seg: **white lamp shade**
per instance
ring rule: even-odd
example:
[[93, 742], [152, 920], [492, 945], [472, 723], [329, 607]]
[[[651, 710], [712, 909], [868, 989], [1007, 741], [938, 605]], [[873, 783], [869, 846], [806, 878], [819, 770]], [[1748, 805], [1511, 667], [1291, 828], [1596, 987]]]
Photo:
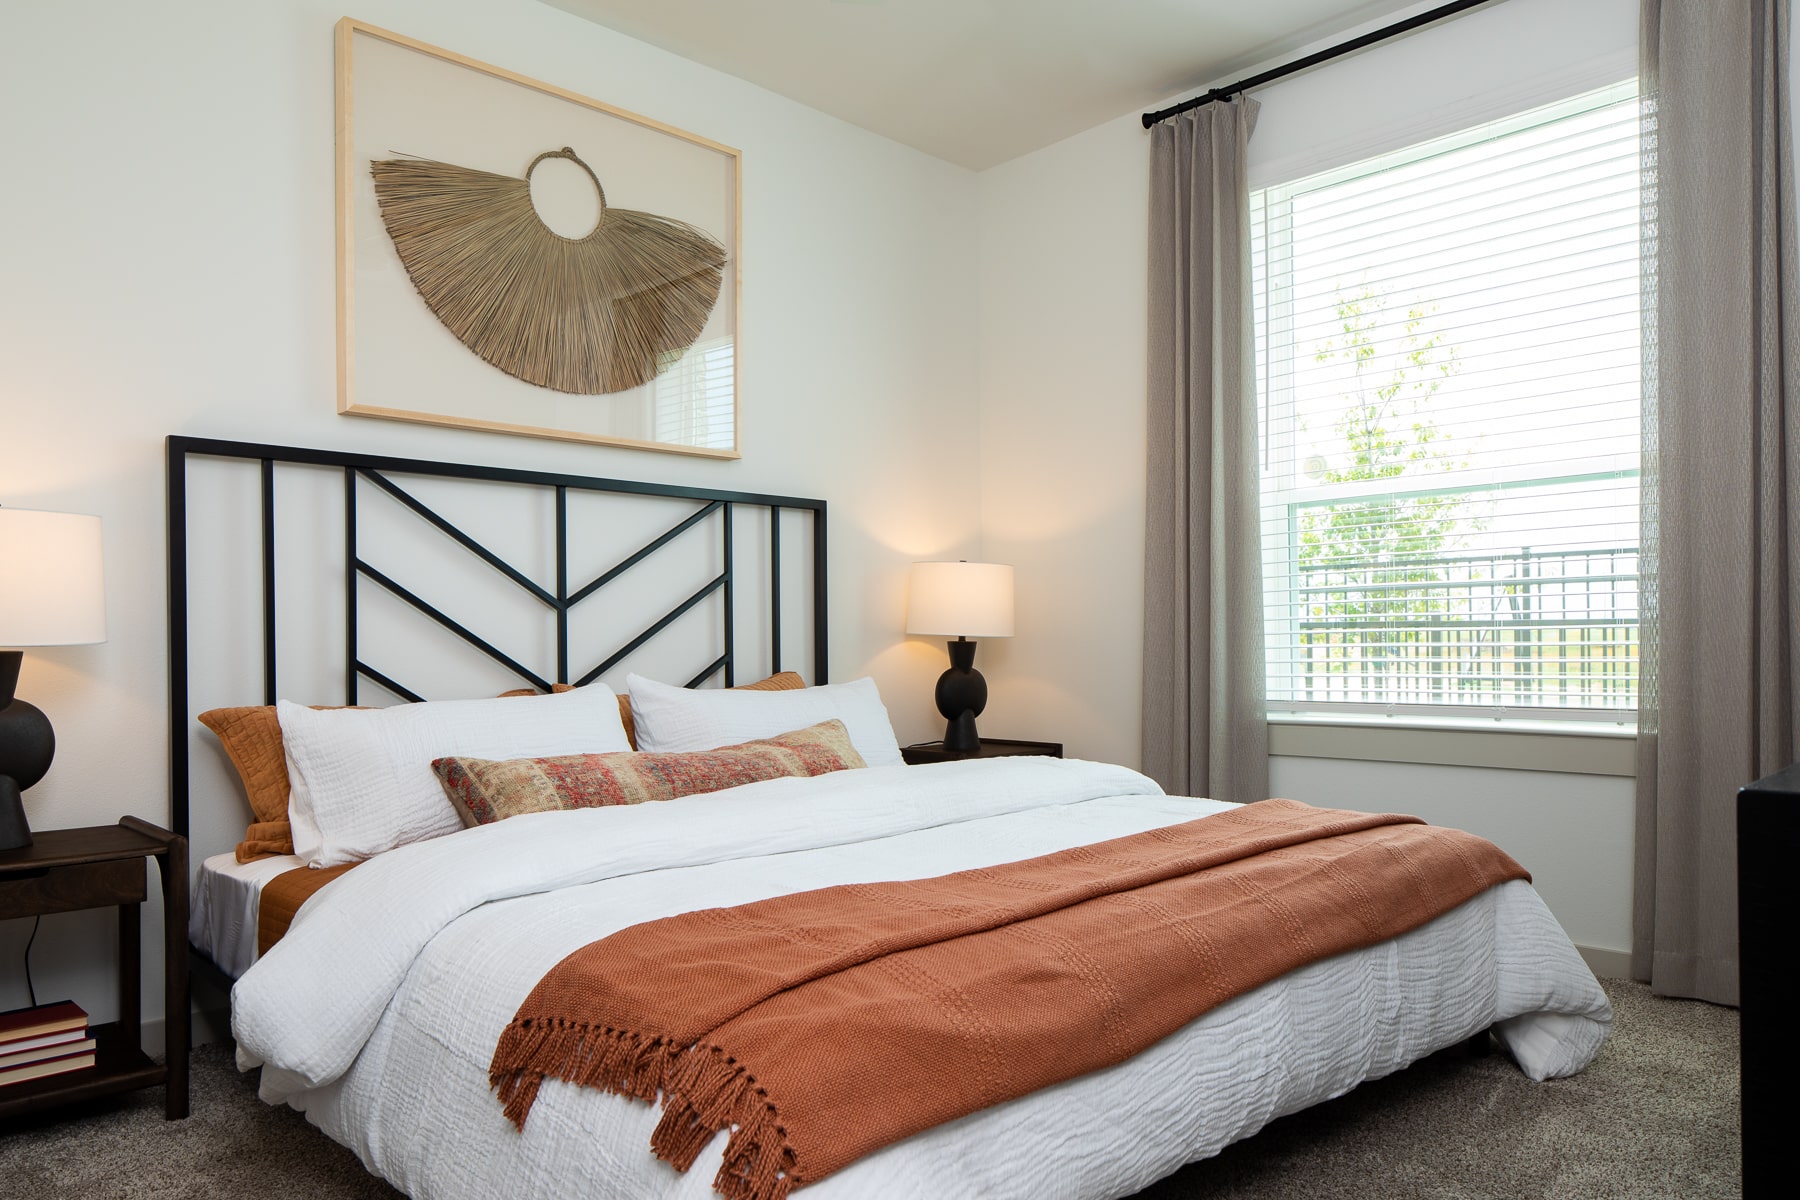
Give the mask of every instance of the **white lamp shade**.
[[95, 516], [0, 507], [0, 649], [98, 643], [106, 640], [101, 519]]
[[927, 634], [976, 638], [1013, 636], [1014, 629], [1014, 571], [1011, 565], [968, 562], [921, 562], [912, 564], [909, 583], [909, 603], [906, 630], [909, 634]]

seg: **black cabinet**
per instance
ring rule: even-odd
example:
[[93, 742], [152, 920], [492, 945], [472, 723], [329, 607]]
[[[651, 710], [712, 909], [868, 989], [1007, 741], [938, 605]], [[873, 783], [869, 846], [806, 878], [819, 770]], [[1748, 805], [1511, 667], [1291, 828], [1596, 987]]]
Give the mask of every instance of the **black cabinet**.
[[1787, 981], [1797, 947], [1794, 931], [1792, 873], [1800, 851], [1800, 763], [1741, 789], [1737, 799], [1737, 838], [1740, 986], [1741, 1131], [1744, 1196], [1753, 1199], [1785, 1191], [1793, 1185], [1785, 1148], [1791, 1133], [1792, 1089], [1800, 1063], [1795, 1041], [1782, 1026], [1793, 991]]

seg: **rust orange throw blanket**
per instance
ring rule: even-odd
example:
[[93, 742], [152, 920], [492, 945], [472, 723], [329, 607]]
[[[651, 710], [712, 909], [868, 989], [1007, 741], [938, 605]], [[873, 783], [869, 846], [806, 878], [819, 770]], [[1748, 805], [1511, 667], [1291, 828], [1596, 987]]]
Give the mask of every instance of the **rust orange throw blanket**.
[[1488, 841], [1406, 817], [1316, 809], [1290, 800], [1269, 800], [1198, 820], [1019, 862], [918, 881], [838, 886], [728, 908], [696, 911], [631, 927], [576, 951], [545, 975], [499, 1039], [490, 1075], [509, 1117], [522, 1128], [546, 1076], [664, 1104], [652, 1151], [685, 1171], [719, 1129], [733, 1129], [715, 1188], [734, 1200], [776, 1200], [893, 1141], [1050, 1084], [1126, 1060], [1219, 1004], [1309, 962], [1381, 941], [1422, 925], [1497, 883], [1529, 875]]

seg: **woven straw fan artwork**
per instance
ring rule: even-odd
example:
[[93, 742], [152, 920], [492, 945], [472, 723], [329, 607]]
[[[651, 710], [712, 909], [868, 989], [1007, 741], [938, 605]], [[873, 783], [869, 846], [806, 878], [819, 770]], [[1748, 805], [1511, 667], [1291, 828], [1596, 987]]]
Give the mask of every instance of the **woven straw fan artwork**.
[[[608, 207], [599, 178], [571, 147], [539, 153], [521, 179], [416, 157], [371, 161], [380, 214], [409, 276], [428, 307], [458, 339], [490, 364], [529, 383], [567, 393], [596, 394], [625, 391], [655, 378], [697, 340], [719, 296], [726, 256], [723, 245], [692, 225], [646, 212]], [[587, 172], [599, 194], [600, 220], [584, 238], [566, 239], [543, 224], [530, 197], [530, 175], [545, 158], [568, 158]]]

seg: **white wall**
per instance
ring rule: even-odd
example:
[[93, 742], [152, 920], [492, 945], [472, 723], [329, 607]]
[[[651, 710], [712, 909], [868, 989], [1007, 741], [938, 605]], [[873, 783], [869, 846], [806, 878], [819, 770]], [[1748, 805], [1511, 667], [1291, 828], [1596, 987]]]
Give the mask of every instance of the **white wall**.
[[[51, 715], [60, 747], [53, 771], [25, 800], [30, 822], [41, 828], [113, 823], [125, 813], [167, 821], [161, 439], [182, 433], [825, 497], [830, 501], [833, 677], [876, 674], [905, 741], [932, 736], [931, 686], [943, 652], [902, 638], [905, 568], [912, 558], [973, 553], [976, 544], [976, 187], [974, 175], [532, 0], [367, 0], [358, 18], [644, 113], [743, 150], [742, 462], [727, 463], [337, 416], [333, 372], [333, 26], [343, 6], [321, 0], [197, 0], [168, 4], [70, 2], [0, 7], [0, 164], [0, 503], [98, 513], [105, 519], [110, 639], [104, 646], [29, 652], [19, 692]], [[111, 914], [47, 917], [33, 956], [40, 997], [75, 996], [100, 1019], [111, 1017]], [[19, 959], [29, 922], [0, 923], [0, 1009], [26, 1003]], [[146, 1016], [161, 1014], [159, 963], [146, 953]], [[159, 916], [149, 904], [145, 946], [157, 945]]]
[[[982, 650], [992, 693], [982, 729], [992, 734], [1063, 740], [1072, 754], [1137, 764], [1140, 705], [1149, 138], [1136, 111], [981, 175], [981, 427], [982, 555], [1017, 566], [1018, 634]], [[1510, 0], [1257, 91], [1262, 110], [1250, 147], [1251, 176], [1258, 185], [1297, 177], [1635, 74], [1636, 4], [1631, 0]], [[1542, 893], [1580, 944], [1619, 951], [1630, 946], [1631, 781], [1603, 777], [1279, 758], [1272, 765], [1272, 789], [1308, 802], [1415, 812], [1491, 836], [1535, 872]]]
[[1533, 874], [1536, 888], [1578, 946], [1624, 953], [1629, 949], [1634, 788], [1630, 778], [1543, 772], [1276, 756], [1271, 763], [1271, 792], [1318, 805], [1369, 811], [1403, 811], [1432, 823], [1468, 830], [1501, 845]]

